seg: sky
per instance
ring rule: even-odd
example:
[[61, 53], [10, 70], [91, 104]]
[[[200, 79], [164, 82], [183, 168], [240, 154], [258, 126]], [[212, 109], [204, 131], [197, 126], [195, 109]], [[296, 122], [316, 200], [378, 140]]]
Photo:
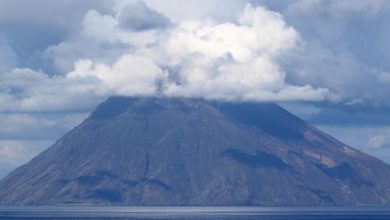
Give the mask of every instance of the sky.
[[196, 0], [60, 0], [0, 0], [0, 177], [26, 162], [51, 145], [69, 130], [83, 121], [94, 108], [108, 97], [116, 95], [139, 96], [195, 97], [213, 100], [236, 101], [277, 102], [285, 108], [349, 145], [390, 163], [390, 62], [390, 0]]

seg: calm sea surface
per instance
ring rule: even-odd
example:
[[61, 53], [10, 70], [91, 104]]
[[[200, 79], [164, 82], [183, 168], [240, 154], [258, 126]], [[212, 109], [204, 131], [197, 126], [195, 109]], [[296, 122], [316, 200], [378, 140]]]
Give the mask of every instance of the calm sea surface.
[[32, 206], [28, 207], [18, 206], [0, 206], [0, 219], [16, 219], [20, 220], [29, 219], [99, 219], [188, 219], [220, 220], [225, 219], [250, 220], [254, 219], [264, 220], [268, 219], [272, 220], [285, 219], [295, 220], [324, 219], [390, 219], [390, 207], [136, 207], [114, 206], [86, 206]]

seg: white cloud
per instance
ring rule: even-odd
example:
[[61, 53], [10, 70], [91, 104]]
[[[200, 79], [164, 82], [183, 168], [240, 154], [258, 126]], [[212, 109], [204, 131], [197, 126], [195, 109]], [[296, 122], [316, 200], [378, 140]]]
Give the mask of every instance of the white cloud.
[[178, 83], [174, 82], [167, 85], [166, 94], [173, 96], [194, 96], [215, 99], [268, 101], [285, 100], [323, 100], [329, 98], [330, 92], [326, 89], [316, 89], [308, 85], [301, 86], [291, 85], [285, 82], [285, 74], [274, 60], [280, 55], [296, 46], [299, 41], [299, 35], [293, 28], [286, 25], [281, 15], [261, 7], [255, 8], [248, 4], [238, 19], [237, 23], [215, 23], [211, 21], [185, 21], [169, 32], [166, 41], [162, 41], [159, 50], [162, 54], [164, 64], [178, 68], [176, 79]]
[[[0, 97], [1, 110], [45, 111], [71, 109], [86, 109], [107, 96], [116, 95], [127, 95], [131, 96], [164, 94], [170, 96], [202, 97], [212, 99], [272, 101], [289, 100], [302, 100], [319, 101], [327, 99], [334, 100], [329, 90], [325, 88], [316, 88], [308, 84], [295, 85], [286, 82], [286, 74], [277, 63], [277, 58], [296, 47], [300, 41], [299, 33], [285, 23], [281, 15], [261, 7], [257, 7], [247, 4], [235, 22], [218, 22], [210, 20], [188, 20], [162, 30], [157, 27], [137, 32], [130, 28], [122, 28], [118, 20], [126, 7], [114, 10], [116, 14], [102, 14], [92, 9], [86, 13], [80, 32], [56, 46], [50, 47], [46, 52], [55, 57], [55, 62], [59, 61], [61, 68], [70, 70], [62, 75], [48, 75], [44, 73], [27, 69], [16, 69], [0, 76], [0, 89], [4, 91]], [[146, 26], [151, 26], [148, 19]]]
[[[134, 31], [131, 29], [123, 28], [118, 20], [120, 17], [120, 13], [117, 17], [111, 16], [113, 15], [102, 14], [95, 10], [91, 10], [86, 13], [82, 24], [83, 28], [81, 34], [85, 39], [94, 40], [94, 43], [109, 43], [113, 44], [117, 43], [128, 44], [132, 46], [138, 46], [138, 47], [153, 43], [156, 37], [156, 31], [152, 27], [150, 30], [140, 31]], [[145, 25], [149, 25], [150, 21], [144, 21], [148, 24], [143, 24], [141, 19], [139, 22], [139, 26]], [[156, 29], [160, 26], [155, 26]]]
[[[251, 0], [272, 7], [279, 4], [280, 14], [262, 7], [249, 6], [245, 0], [233, 0], [228, 2], [220, 0], [195, 1], [179, 0], [162, 1], [150, 0], [141, 1], [133, 0], [103, 1], [98, 4], [88, 1], [82, 3], [74, 2], [55, 4], [45, 0], [40, 1], [47, 3], [45, 8], [39, 8], [33, 3], [28, 4], [34, 12], [43, 12], [34, 17], [30, 11], [17, 11], [17, 17], [2, 11], [3, 21], [21, 22], [20, 13], [24, 14], [35, 23], [68, 30], [61, 43], [50, 47], [46, 51], [46, 55], [53, 60], [56, 67], [65, 75], [73, 70], [75, 63], [84, 60], [91, 60], [94, 66], [104, 65], [111, 69], [123, 55], [148, 56], [168, 77], [162, 81], [169, 94], [205, 96], [201, 91], [197, 91], [194, 79], [203, 77], [209, 87], [210, 97], [220, 97], [224, 93], [232, 93], [237, 90], [246, 94], [226, 97], [232, 99], [243, 97], [256, 100], [339, 100], [343, 99], [347, 102], [359, 98], [366, 102], [369, 98], [373, 102], [386, 102], [386, 98], [380, 95], [388, 91], [386, 85], [372, 86], [385, 77], [378, 75], [389, 71], [382, 68], [375, 68], [362, 61], [364, 52], [355, 53], [360, 47], [353, 42], [362, 35], [353, 30], [357, 22], [365, 27], [373, 27], [374, 22], [380, 22], [376, 16], [384, 15], [390, 4], [385, 0], [371, 1], [359, 0], [355, 1], [297, 0], [289, 2], [279, 2], [263, 0]], [[225, 74], [232, 74], [228, 67], [238, 70], [237, 66], [255, 67], [261, 59], [273, 66], [274, 79], [280, 79], [272, 85], [267, 81], [267, 89], [260, 88], [252, 89], [257, 85], [265, 86], [266, 82], [255, 81], [251, 85], [241, 80], [238, 88], [227, 81], [218, 81]], [[92, 91], [133, 94], [132, 92], [116, 91], [112, 82], [109, 86], [104, 85], [107, 81], [102, 79], [103, 88], [96, 89], [97, 84], [90, 85]], [[66, 12], [75, 12], [70, 20], [63, 21], [63, 15], [58, 10], [64, 7]], [[270, 76], [267, 72], [260, 70], [245, 74], [249, 79], [254, 75]], [[384, 42], [383, 47], [374, 49], [389, 55]], [[13, 3], [8, 2], [2, 10], [14, 7]], [[9, 94], [2, 94], [0, 99], [12, 99]], [[378, 36], [385, 34], [387, 29], [382, 27]], [[370, 39], [366, 40], [371, 45], [376, 39]], [[123, 85], [119, 85], [118, 90], [123, 90]], [[289, 58], [286, 53], [295, 54]], [[358, 15], [362, 22], [355, 20]], [[370, 34], [369, 28], [364, 34]], [[292, 50], [298, 47], [303, 50]], [[359, 41], [359, 45], [367, 44]], [[301, 39], [296, 29], [301, 33]], [[173, 21], [167, 26], [169, 20]]]
[[100, 83], [95, 80], [72, 79], [61, 76], [49, 76], [43, 73], [34, 71], [29, 69], [15, 69], [10, 72], [5, 73], [0, 75], [0, 105], [0, 111], [43, 111], [47, 112], [54, 111], [64, 111], [85, 110], [95, 106], [97, 102], [103, 100], [95, 92], [96, 84]]
[[390, 91], [389, 87], [382, 81], [387, 77], [380, 73], [389, 72], [390, 45], [388, 41], [390, 34], [390, 30], [387, 25], [390, 17], [390, 2], [385, 0], [372, 1], [360, 0], [353, 1], [343, 0], [304, 0], [284, 1], [254, 0], [275, 9], [285, 16], [285, 20], [299, 32], [304, 43], [295, 51], [289, 55], [283, 57], [279, 61], [285, 71], [289, 73], [287, 81], [294, 84], [309, 84], [315, 87], [324, 87], [339, 95], [346, 104], [359, 99], [363, 101], [364, 105], [390, 105], [386, 96]]
[[167, 95], [193, 96], [217, 99], [242, 100], [255, 100], [266, 101], [303, 99], [304, 100], [324, 100], [330, 91], [323, 89], [314, 89], [309, 86], [293, 86], [285, 83], [285, 74], [273, 60], [285, 51], [294, 48], [299, 40], [299, 34], [292, 28], [287, 26], [280, 14], [268, 11], [262, 7], [255, 8], [248, 4], [239, 19], [237, 24], [231, 23], [219, 23], [196, 21], [185, 21], [171, 31], [166, 40], [162, 44], [163, 57], [167, 59], [167, 65], [178, 66], [180, 70], [178, 74], [178, 84], [172, 83], [167, 86]]
[[199, 20], [182, 22], [177, 28], [173, 29], [168, 38], [166, 46], [167, 55], [172, 59], [180, 59], [191, 54], [199, 54], [209, 59], [214, 59], [223, 57], [230, 54], [234, 59], [240, 62], [244, 62], [260, 56], [271, 58], [285, 51], [294, 47], [299, 39], [299, 35], [293, 28], [286, 25], [280, 14], [269, 11], [261, 7], [254, 8], [250, 5], [247, 5], [239, 19], [238, 24], [230, 23], [215, 23]]
[[156, 94], [157, 90], [156, 84], [159, 80], [163, 80], [167, 75], [148, 57], [129, 54], [125, 54], [117, 60], [117, 62], [111, 66], [108, 66], [104, 64], [95, 64], [90, 60], [83, 60], [76, 62], [74, 71], [70, 72], [67, 76], [68, 79], [83, 79], [87, 80], [97, 78], [100, 82], [95, 89], [97, 94], [108, 95], [112, 94], [119, 95], [152, 95]]

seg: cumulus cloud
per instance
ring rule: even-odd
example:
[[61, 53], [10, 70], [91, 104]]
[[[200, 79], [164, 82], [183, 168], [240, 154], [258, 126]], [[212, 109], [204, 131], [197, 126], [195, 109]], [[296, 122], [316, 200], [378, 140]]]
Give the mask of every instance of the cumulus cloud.
[[[29, 69], [15, 69], [0, 75], [0, 101], [2, 111], [60, 111], [73, 109], [80, 110], [89, 108], [106, 97], [112, 95], [147, 96], [159, 95], [193, 97], [212, 99], [268, 101], [305, 100], [313, 101], [332, 100], [332, 93], [326, 88], [314, 87], [308, 84], [296, 85], [286, 82], [286, 74], [279, 66], [277, 58], [296, 47], [300, 41], [300, 37], [296, 30], [285, 23], [283, 16], [278, 13], [270, 11], [263, 7], [257, 7], [247, 4], [235, 22], [219, 22], [212, 20], [188, 20], [169, 26], [159, 24], [165, 17], [149, 8], [143, 3], [136, 1], [113, 10], [115, 14], [103, 14], [95, 10], [88, 11], [84, 17], [80, 31], [69, 39], [47, 49], [47, 54], [52, 55], [59, 64], [59, 68], [67, 71], [62, 74], [50, 75], [43, 72]], [[144, 27], [140, 32], [137, 28], [121, 27], [125, 14], [138, 17], [129, 19]], [[144, 11], [134, 13], [134, 9], [143, 8]], [[146, 19], [145, 12], [155, 15]]]
[[[140, 26], [144, 25], [145, 26], [150, 25], [146, 30], [151, 30], [147, 32], [142, 32], [134, 31], [131, 29], [123, 28], [118, 18], [108, 14], [102, 14], [94, 10], [89, 10], [86, 14], [82, 23], [81, 37], [91, 40], [98, 44], [104, 43], [109, 44], [119, 44], [133, 46], [144, 46], [151, 43], [155, 40], [155, 32], [150, 23], [151, 21], [141, 18], [137, 21]], [[121, 18], [121, 14], [126, 12], [120, 11], [118, 17]], [[125, 7], [123, 10], [130, 10]], [[161, 18], [153, 18], [161, 20], [162, 19]], [[137, 16], [145, 16], [140, 14]]]
[[[73, 70], [74, 63], [82, 59], [90, 59], [101, 63], [112, 64], [125, 53], [132, 53], [141, 47], [145, 47], [154, 44], [158, 38], [158, 33], [161, 32], [160, 27], [151, 25], [152, 20], [146, 20], [145, 15], [129, 10], [139, 7], [147, 7], [139, 2], [135, 3], [127, 3], [133, 5], [141, 4], [141, 6], [133, 6], [127, 9], [126, 5], [118, 9], [113, 13], [104, 14], [94, 9], [87, 11], [81, 22], [81, 27], [68, 39], [63, 41], [58, 44], [49, 46], [45, 51], [45, 56], [53, 60], [58, 71], [65, 74]], [[123, 28], [120, 19], [129, 14], [132, 16], [142, 16], [136, 21], [138, 25], [149, 26], [142, 31], [137, 31], [130, 28]], [[167, 19], [160, 15], [157, 12], [149, 10], [157, 15], [147, 19], [158, 19], [157, 23]]]
[[[99, 97], [94, 92], [96, 88], [92, 85], [96, 82], [89, 80], [90, 81], [76, 80], [59, 76], [50, 76], [44, 73], [35, 71], [28, 69], [15, 69], [9, 72], [0, 75], [0, 99], [0, 111], [6, 112], [31, 111], [41, 111], [45, 112], [56, 111], [80, 111], [89, 109], [99, 101]], [[102, 100], [100, 96], [100, 101]]]
[[[280, 14], [268, 11], [262, 7], [254, 8], [248, 4], [236, 24], [232, 23], [211, 23], [196, 21], [186, 21], [171, 31], [162, 45], [163, 56], [167, 65], [173, 66], [179, 69], [176, 83], [169, 84], [166, 91], [167, 95], [192, 96], [220, 99], [243, 100], [257, 100], [261, 101], [299, 99], [324, 99], [329, 91], [323, 89], [315, 90], [309, 86], [301, 87], [292, 86], [285, 83], [285, 74], [274, 61], [275, 57], [294, 47], [299, 39], [298, 33], [292, 28], [285, 24]], [[301, 91], [310, 92], [305, 94]]]
[[[385, 43], [374, 50], [362, 51], [366, 43], [362, 43], [356, 26], [358, 22], [369, 38], [371, 46], [380, 35], [386, 34], [387, 28], [370, 31], [373, 22], [382, 22], [377, 15], [386, 18], [387, 1], [314, 1], [298, 0], [287, 2], [260, 0], [252, 0], [253, 6], [243, 0], [223, 1], [219, 0], [205, 1], [157, 1], [153, 0], [137, 1], [106, 1], [95, 5], [89, 1], [81, 4], [70, 1], [66, 9], [79, 8], [70, 22], [61, 23], [61, 17], [45, 11], [32, 21], [38, 24], [46, 24], [51, 27], [60, 26], [73, 31], [64, 36], [61, 42], [46, 49], [45, 57], [54, 60], [55, 70], [46, 73], [50, 75], [57, 71], [63, 74], [55, 80], [66, 84], [68, 74], [75, 71], [75, 64], [88, 60], [93, 63], [89, 73], [96, 72], [91, 69], [105, 65], [113, 74], [116, 64], [126, 55], [148, 58], [161, 72], [158, 77], [150, 77], [151, 82], [146, 85], [149, 92], [124, 90], [124, 86], [102, 78], [102, 74], [94, 77], [99, 83], [88, 83], [89, 88], [100, 95], [106, 90], [106, 95], [127, 93], [127, 95], [148, 94], [153, 90], [168, 95], [194, 96], [210, 98], [260, 100], [312, 100], [316, 101], [327, 100], [337, 101], [344, 100], [346, 104], [358, 99], [363, 103], [386, 102], [383, 92], [388, 90], [385, 84], [386, 62], [376, 61], [380, 66], [361, 61], [375, 56], [369, 51], [379, 51], [386, 57], [390, 57]], [[56, 12], [60, 6], [49, 3], [47, 7]], [[362, 22], [356, 20], [357, 13], [370, 12], [361, 18]], [[200, 79], [205, 81], [206, 89], [198, 90]], [[109, 76], [123, 79], [123, 72]], [[20, 22], [16, 17], [3, 15], [15, 22]], [[239, 78], [237, 71], [247, 72]], [[273, 8], [281, 13], [271, 11], [265, 7]], [[149, 88], [155, 82], [155, 89]], [[39, 11], [32, 5], [33, 11]], [[7, 3], [5, 8], [13, 4]], [[130, 79], [134, 76], [128, 73]], [[231, 80], [237, 80], [236, 84]]]
[[32, 0], [28, 1], [18, 0], [0, 0], [0, 28], [1, 32], [9, 41], [10, 46], [14, 48], [18, 56], [18, 66], [39, 69], [52, 70], [50, 62], [44, 55], [43, 52], [48, 46], [59, 43], [71, 35], [73, 31], [80, 28], [81, 21], [88, 10], [94, 9], [108, 13], [111, 5], [113, 1], [109, 0], [101, 0], [97, 1], [91, 0], [76, 1], [72, 0], [55, 1], [47, 0]]
[[287, 81], [294, 84], [305, 83], [318, 87], [328, 88], [342, 98], [344, 103], [347, 104], [359, 99], [364, 106], [377, 105], [390, 106], [389, 102], [385, 94], [390, 92], [389, 87], [384, 83], [386, 77], [384, 73], [389, 72], [390, 66], [387, 61], [390, 57], [390, 45], [387, 39], [390, 37], [390, 31], [388, 25], [390, 2], [381, 0], [375, 1], [359, 0], [355, 1], [321, 0], [296, 0], [287, 2], [283, 1], [256, 0], [258, 4], [265, 5], [283, 14], [285, 18], [301, 35], [304, 41], [300, 48], [279, 60], [282, 67], [288, 74]]
[[256, 56], [271, 58], [295, 46], [299, 38], [298, 33], [291, 27], [287, 26], [280, 14], [266, 10], [265, 8], [259, 7], [255, 8], [248, 4], [239, 18], [236, 24], [232, 23], [216, 23], [199, 21], [192, 21], [182, 22], [169, 36], [166, 49], [168, 56], [174, 59], [179, 59], [188, 54], [199, 54], [204, 56], [209, 59], [221, 58], [226, 55], [231, 55], [233, 59], [242, 62], [252, 59]]
[[161, 68], [154, 63], [149, 57], [129, 54], [125, 54], [118, 59], [116, 63], [111, 66], [108, 66], [104, 64], [95, 64], [90, 60], [81, 60], [76, 62], [74, 70], [67, 75], [67, 78], [81, 81], [94, 81], [94, 78], [98, 80], [99, 84], [95, 84], [95, 93], [105, 95], [109, 94], [141, 96], [146, 95], [154, 95], [157, 91], [157, 84], [158, 80], [162, 80], [166, 77], [166, 73], [163, 72]]

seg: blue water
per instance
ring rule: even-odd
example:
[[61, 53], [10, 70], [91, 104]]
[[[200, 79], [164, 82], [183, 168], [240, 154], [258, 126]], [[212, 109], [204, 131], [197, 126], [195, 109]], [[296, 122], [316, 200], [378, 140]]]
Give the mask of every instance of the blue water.
[[52, 219], [65, 220], [76, 219], [80, 220], [85, 219], [99, 219], [103, 220], [108, 219], [193, 219], [216, 220], [228, 219], [235, 220], [256, 220], [254, 219], [264, 220], [268, 219], [272, 220], [287, 219], [292, 220], [329, 219], [333, 220], [338, 219], [390, 219], [390, 207], [137, 207], [115, 206], [83, 206], [31, 206], [27, 207], [23, 206], [0, 206], [0, 219], [19, 220], [34, 219]]

